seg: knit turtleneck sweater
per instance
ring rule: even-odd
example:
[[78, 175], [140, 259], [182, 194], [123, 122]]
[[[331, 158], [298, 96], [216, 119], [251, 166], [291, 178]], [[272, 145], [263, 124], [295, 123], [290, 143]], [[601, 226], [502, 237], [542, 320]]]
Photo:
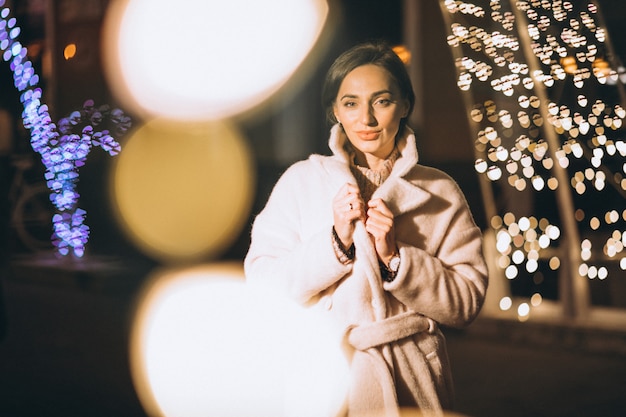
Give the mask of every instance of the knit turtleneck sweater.
[[395, 147], [380, 169], [376, 170], [361, 166], [356, 164], [354, 157], [353, 159], [350, 168], [356, 180], [363, 199], [367, 203], [376, 190], [389, 176], [396, 161], [401, 155], [397, 147]]

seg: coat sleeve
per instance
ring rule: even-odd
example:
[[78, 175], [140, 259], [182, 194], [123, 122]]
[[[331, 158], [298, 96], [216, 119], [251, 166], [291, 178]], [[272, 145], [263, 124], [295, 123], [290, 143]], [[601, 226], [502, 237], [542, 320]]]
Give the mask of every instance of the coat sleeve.
[[401, 259], [400, 270], [395, 280], [384, 284], [384, 288], [408, 308], [431, 318], [441, 324], [453, 327], [462, 327], [470, 323], [478, 314], [484, 301], [488, 283], [488, 274], [482, 248], [482, 235], [480, 229], [476, 226], [464, 196], [453, 181], [444, 181], [445, 187], [437, 193], [447, 197], [446, 209], [436, 215], [431, 215], [424, 221], [427, 234], [431, 241], [422, 248], [402, 242], [398, 242]]
[[311, 205], [319, 204], [319, 201], [308, 201], [313, 196], [320, 197], [318, 188], [323, 186], [322, 181], [316, 181], [316, 176], [311, 174], [311, 164], [305, 161], [293, 165], [284, 173], [276, 184], [264, 208], [255, 219], [252, 229], [250, 247], [244, 261], [244, 268], [246, 279], [250, 284], [275, 287], [297, 301], [304, 303], [332, 285], [351, 271], [352, 265], [344, 265], [336, 258], [331, 239], [332, 218], [325, 222], [320, 222], [319, 230], [305, 235], [303, 222], [314, 222], [318, 220], [307, 217], [304, 213], [310, 212]]

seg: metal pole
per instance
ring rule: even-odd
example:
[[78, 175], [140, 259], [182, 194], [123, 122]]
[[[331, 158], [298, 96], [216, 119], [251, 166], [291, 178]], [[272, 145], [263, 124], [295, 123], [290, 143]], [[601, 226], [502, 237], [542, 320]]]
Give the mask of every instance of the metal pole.
[[[484, 174], [477, 174], [479, 183], [487, 228], [484, 232], [484, 254], [488, 265], [489, 273], [489, 288], [484, 307], [484, 312], [500, 312], [499, 303], [503, 297], [511, 295], [511, 287], [502, 270], [496, 263], [498, 255], [496, 248], [496, 237], [494, 229], [490, 226], [493, 218], [498, 215], [498, 212], [492, 183]], [[467, 112], [473, 107], [472, 94], [468, 91], [460, 91], [464, 102], [465, 111]], [[449, 29], [452, 23], [448, 12], [444, 2], [440, 0], [439, 3], [444, 21]], [[479, 130], [475, 123], [470, 122], [469, 127], [472, 138], [478, 137]], [[463, 57], [459, 48], [450, 48], [455, 60]], [[474, 161], [483, 157], [482, 153], [473, 145], [474, 157]], [[412, 0], [406, 0], [410, 3]]]
[[[559, 278], [560, 299], [562, 303], [564, 315], [569, 318], [578, 318], [587, 316], [590, 308], [590, 295], [588, 281], [577, 272], [581, 263], [580, 246], [580, 238], [575, 217], [575, 209], [569, 184], [569, 177], [567, 171], [556, 162], [553, 166], [553, 171], [558, 183], [556, 191], [557, 206], [563, 229], [562, 240], [565, 246], [562, 251], [567, 260], [561, 263]], [[526, 16], [517, 9], [515, 0], [511, 0], [511, 8], [515, 13], [515, 19], [520, 40], [520, 46], [523, 52], [531, 74], [541, 69], [537, 58], [532, 51], [531, 42], [528, 34]], [[547, 104], [549, 100], [546, 86], [541, 82], [535, 82], [535, 92], [540, 101], [540, 110], [543, 120], [549, 120]], [[552, 160], [557, 161], [556, 151], [560, 148], [560, 141], [555, 130], [548, 127], [544, 131]]]

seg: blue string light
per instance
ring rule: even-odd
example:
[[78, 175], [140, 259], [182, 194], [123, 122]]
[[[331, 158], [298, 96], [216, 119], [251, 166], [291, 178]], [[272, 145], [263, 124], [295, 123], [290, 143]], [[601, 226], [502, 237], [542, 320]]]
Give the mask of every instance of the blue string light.
[[21, 30], [8, 7], [4, 7], [6, 0], [0, 0], [0, 50], [4, 61], [9, 62], [16, 89], [21, 93], [20, 100], [23, 106], [22, 118], [24, 127], [30, 131], [32, 148], [39, 154], [46, 169], [45, 178], [48, 187], [51, 191], [50, 199], [57, 210], [52, 222], [52, 241], [60, 255], [72, 254], [82, 258], [89, 235], [89, 228], [84, 222], [86, 211], [77, 207], [79, 195], [75, 188], [79, 178], [78, 168], [84, 165], [87, 156], [93, 146], [100, 147], [112, 156], [118, 154], [121, 148], [108, 129], [97, 130], [93, 127], [104, 127], [106, 122], [114, 128], [116, 135], [123, 135], [130, 127], [130, 118], [119, 109], [110, 109], [106, 105], [96, 108], [91, 100], [86, 101], [81, 111], [75, 111], [68, 117], [60, 120], [58, 126], [51, 119], [47, 105], [42, 102], [42, 89], [38, 88], [39, 78], [27, 56], [27, 49], [18, 40]]

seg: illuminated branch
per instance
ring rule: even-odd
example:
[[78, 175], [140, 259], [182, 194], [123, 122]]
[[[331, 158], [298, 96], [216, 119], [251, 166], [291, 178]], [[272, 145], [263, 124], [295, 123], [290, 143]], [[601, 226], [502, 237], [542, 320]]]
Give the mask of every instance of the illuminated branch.
[[[25, 128], [30, 131], [32, 148], [39, 154], [46, 169], [45, 178], [48, 187], [51, 191], [50, 199], [58, 211], [53, 217], [53, 231], [52, 240], [59, 254], [82, 257], [89, 237], [89, 227], [83, 223], [87, 212], [77, 207], [79, 196], [75, 188], [79, 178], [78, 169], [85, 164], [86, 158], [93, 146], [100, 147], [112, 156], [120, 152], [120, 145], [110, 133], [118, 135], [124, 134], [130, 126], [130, 118], [117, 108], [112, 110], [107, 106], [94, 107], [93, 100], [86, 101], [81, 111], [75, 111], [69, 117], [60, 120], [58, 126], [52, 121], [47, 106], [42, 101], [42, 90], [37, 87], [39, 79], [27, 55], [27, 49], [18, 40], [21, 31], [9, 8], [4, 6], [6, 0], [0, 0], [0, 50], [4, 61], [9, 62], [16, 88], [21, 94], [20, 100], [23, 106], [22, 118]], [[108, 127], [107, 122], [115, 132], [108, 129], [96, 130], [96, 128]]]

